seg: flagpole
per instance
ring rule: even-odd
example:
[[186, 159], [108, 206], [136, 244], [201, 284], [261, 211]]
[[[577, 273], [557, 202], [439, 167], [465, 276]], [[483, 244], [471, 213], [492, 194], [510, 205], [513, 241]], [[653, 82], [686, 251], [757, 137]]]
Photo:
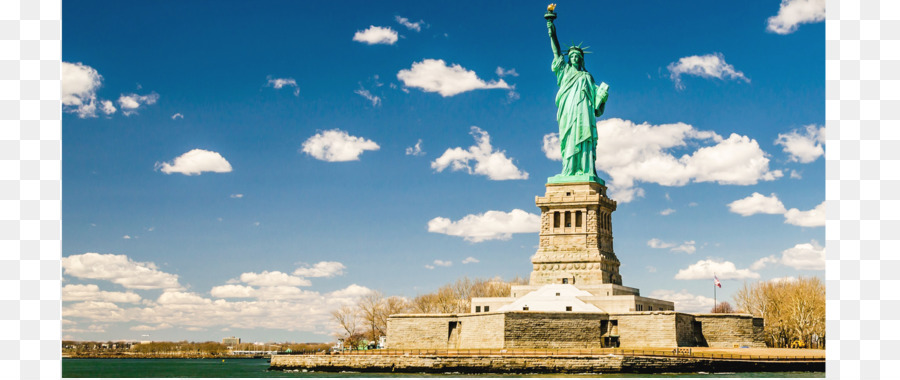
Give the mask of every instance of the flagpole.
[[[717, 285], [714, 280], [714, 305], [713, 312], [716, 313], [717, 311], [717, 300], [716, 291]], [[714, 274], [714, 278], [716, 278], [715, 272]]]

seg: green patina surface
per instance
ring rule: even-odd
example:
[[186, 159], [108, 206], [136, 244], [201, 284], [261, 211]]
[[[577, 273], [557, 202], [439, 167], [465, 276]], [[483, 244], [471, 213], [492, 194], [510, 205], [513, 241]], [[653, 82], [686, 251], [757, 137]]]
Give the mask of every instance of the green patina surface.
[[605, 184], [596, 174], [595, 164], [597, 139], [596, 118], [603, 114], [608, 96], [609, 85], [605, 83], [596, 84], [591, 74], [584, 68], [584, 49], [580, 46], [571, 46], [564, 55], [560, 48], [554, 23], [556, 16], [551, 6], [545, 15], [554, 55], [551, 67], [556, 76], [559, 89], [555, 98], [562, 161], [562, 170], [560, 174], [548, 179], [548, 183], [562, 183], [590, 181]]

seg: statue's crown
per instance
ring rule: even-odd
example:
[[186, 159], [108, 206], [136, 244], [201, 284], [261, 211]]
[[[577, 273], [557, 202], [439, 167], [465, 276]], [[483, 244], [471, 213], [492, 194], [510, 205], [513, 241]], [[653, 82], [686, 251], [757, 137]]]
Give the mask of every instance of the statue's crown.
[[568, 54], [573, 53], [571, 52], [576, 51], [579, 53], [583, 56], [585, 55], [583, 54], [590, 54], [591, 52], [585, 50], [589, 48], [589, 46], [582, 47], [582, 42], [577, 45], [573, 44], [571, 44], [567, 51]]

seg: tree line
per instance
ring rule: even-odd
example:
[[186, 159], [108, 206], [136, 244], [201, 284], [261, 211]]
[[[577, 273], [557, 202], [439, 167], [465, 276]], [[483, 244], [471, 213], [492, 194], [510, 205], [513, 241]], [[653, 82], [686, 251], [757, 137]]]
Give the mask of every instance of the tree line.
[[734, 299], [738, 310], [764, 319], [764, 332], [767, 346], [772, 347], [824, 348], [825, 342], [825, 286], [818, 277], [802, 277], [796, 280], [789, 281], [745, 283], [742, 288], [735, 294]]

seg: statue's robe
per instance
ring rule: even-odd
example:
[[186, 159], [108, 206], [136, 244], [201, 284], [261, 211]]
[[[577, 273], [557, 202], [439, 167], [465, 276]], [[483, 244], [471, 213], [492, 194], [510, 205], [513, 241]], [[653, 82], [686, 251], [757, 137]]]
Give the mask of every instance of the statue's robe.
[[556, 75], [559, 88], [555, 102], [558, 109], [557, 118], [559, 125], [559, 135], [563, 166], [562, 175], [578, 175], [583, 174], [596, 175], [595, 165], [597, 136], [596, 123], [596, 117], [603, 113], [608, 95], [608, 85], [602, 82], [598, 87], [595, 83], [593, 77], [586, 71], [580, 71], [566, 61], [565, 56], [559, 55], [552, 61], [552, 70]]

